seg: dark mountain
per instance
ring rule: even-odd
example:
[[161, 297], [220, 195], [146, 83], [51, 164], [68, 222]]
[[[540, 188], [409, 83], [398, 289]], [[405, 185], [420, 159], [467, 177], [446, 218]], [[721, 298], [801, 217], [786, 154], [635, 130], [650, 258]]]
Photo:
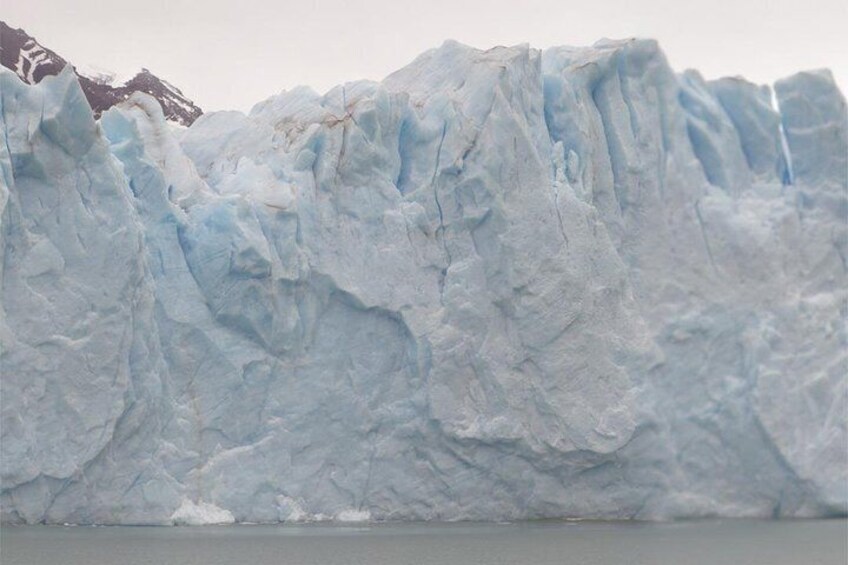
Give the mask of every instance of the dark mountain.
[[[96, 117], [109, 108], [126, 99], [135, 91], [145, 92], [158, 100], [167, 119], [186, 126], [190, 125], [204, 112], [177, 88], [145, 69], [123, 84], [113, 84], [106, 81], [92, 79], [82, 74], [74, 67], [85, 95]], [[0, 64], [16, 73], [27, 84], [36, 84], [46, 76], [55, 75], [70, 63], [53, 51], [43, 46], [23, 30], [13, 28], [0, 20]]]

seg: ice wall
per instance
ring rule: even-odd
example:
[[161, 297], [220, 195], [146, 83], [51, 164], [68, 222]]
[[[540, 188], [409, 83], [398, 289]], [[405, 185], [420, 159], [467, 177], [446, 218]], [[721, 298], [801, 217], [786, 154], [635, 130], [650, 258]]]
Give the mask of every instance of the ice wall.
[[94, 122], [74, 76], [67, 72], [29, 88], [10, 73], [0, 73], [5, 146], [0, 147], [0, 345], [3, 520], [11, 522], [140, 523], [374, 519], [665, 518], [699, 516], [821, 516], [848, 511], [846, 288], [848, 187], [846, 103], [827, 72], [801, 73], [776, 84], [777, 111], [770, 89], [734, 79], [706, 82], [695, 71], [675, 75], [654, 42], [632, 40], [539, 52], [525, 46], [478, 51], [449, 41], [380, 82], [347, 83], [321, 96], [303, 87], [260, 102], [248, 115], [228, 111], [205, 115], [185, 132], [171, 132], [156, 101], [140, 93]]

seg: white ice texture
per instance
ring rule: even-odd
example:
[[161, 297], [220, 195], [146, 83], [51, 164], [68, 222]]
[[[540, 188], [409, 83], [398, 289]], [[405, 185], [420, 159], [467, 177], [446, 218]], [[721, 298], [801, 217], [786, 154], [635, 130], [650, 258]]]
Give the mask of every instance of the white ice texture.
[[654, 41], [630, 40], [540, 51], [523, 46], [479, 51], [450, 41], [380, 82], [352, 82], [321, 95], [305, 88], [280, 93], [250, 111], [209, 113], [184, 132], [168, 127], [155, 100], [139, 93], [95, 122], [71, 71], [27, 87], [11, 71], [0, 74], [4, 143], [0, 145], [0, 359], [2, 371], [2, 519], [7, 522], [138, 524], [328, 520], [496, 520], [553, 517], [663, 519], [706, 516], [826, 516], [848, 511], [846, 300], [848, 296], [848, 121], [845, 100], [827, 71], [799, 73], [768, 88], [737, 79], [706, 81], [693, 71], [675, 75]]

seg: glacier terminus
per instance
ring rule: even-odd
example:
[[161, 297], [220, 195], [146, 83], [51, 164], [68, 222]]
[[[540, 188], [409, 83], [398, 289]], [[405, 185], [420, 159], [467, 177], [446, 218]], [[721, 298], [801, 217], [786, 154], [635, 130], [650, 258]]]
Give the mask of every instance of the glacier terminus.
[[503, 520], [545, 518], [805, 517], [848, 513], [848, 124], [845, 99], [828, 71], [801, 72], [767, 87], [734, 78], [706, 81], [695, 70], [675, 74], [655, 41], [604, 41], [587, 48], [499, 47], [483, 51], [449, 41], [379, 82], [349, 82], [322, 95], [301, 87], [261, 101], [248, 113], [206, 112], [187, 128], [168, 122], [156, 100], [140, 91], [95, 118], [72, 68], [28, 86], [12, 71], [0, 70], [0, 435], [0, 506], [6, 523], [169, 524], [335, 520]]

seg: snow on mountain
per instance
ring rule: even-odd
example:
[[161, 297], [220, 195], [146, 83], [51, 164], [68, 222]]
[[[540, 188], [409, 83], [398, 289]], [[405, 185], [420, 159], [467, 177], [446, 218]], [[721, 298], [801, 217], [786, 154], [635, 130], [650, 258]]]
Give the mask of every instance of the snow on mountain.
[[21, 29], [15, 29], [0, 20], [0, 63], [5, 67], [13, 71], [27, 84], [35, 84], [39, 82], [46, 76], [58, 74], [68, 63], [61, 57], [51, 50], [43, 46]]
[[[184, 126], [190, 125], [202, 114], [202, 110], [182, 94], [179, 89], [144, 69], [132, 76], [121, 76], [114, 72], [88, 65], [74, 69], [86, 98], [96, 117], [116, 104], [125, 100], [135, 91], [144, 92], [154, 97], [162, 106], [166, 119]], [[27, 84], [38, 84], [44, 77], [59, 74], [68, 62], [51, 50], [43, 46], [21, 29], [15, 29], [0, 20], [0, 64], [12, 71]]]
[[128, 81], [137, 75], [141, 71], [136, 71], [130, 74], [121, 74], [115, 71], [103, 68], [96, 65], [88, 64], [83, 65], [76, 65], [75, 70], [78, 76], [87, 78], [98, 84], [106, 85], [114, 87], [124, 86]]
[[826, 71], [798, 73], [771, 89], [736, 79], [705, 81], [695, 72], [675, 74], [654, 41], [632, 40], [539, 51], [522, 46], [481, 51], [448, 41], [380, 82], [350, 82], [321, 95], [302, 87], [265, 100], [250, 111], [207, 113], [175, 139], [157, 100], [138, 91], [93, 120], [79, 79], [69, 69], [29, 87], [14, 72], [0, 72], [4, 144], [0, 148], [0, 356], [2, 520], [29, 523], [183, 523], [374, 519], [666, 518], [708, 516], [828, 516], [848, 513], [848, 351], [845, 325], [848, 295], [848, 123], [845, 100]]

